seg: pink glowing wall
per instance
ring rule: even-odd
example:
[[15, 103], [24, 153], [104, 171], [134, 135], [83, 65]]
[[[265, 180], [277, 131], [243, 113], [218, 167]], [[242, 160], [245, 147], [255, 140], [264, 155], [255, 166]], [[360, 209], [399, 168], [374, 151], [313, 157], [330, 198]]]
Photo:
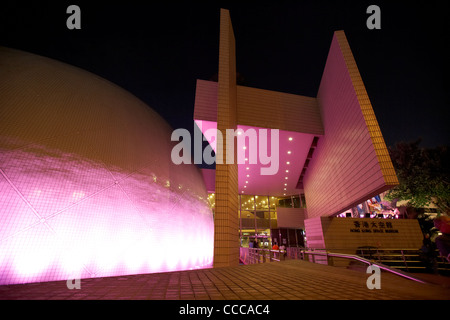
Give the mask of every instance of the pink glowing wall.
[[0, 284], [10, 284], [169, 271], [208, 267], [212, 266], [214, 230], [213, 217], [207, 201], [207, 194], [200, 171], [193, 165], [174, 165], [169, 157], [173, 144], [170, 140], [172, 130], [159, 115], [132, 95], [103, 79], [84, 71], [46, 58], [10, 49], [0, 48], [2, 67], [0, 80]]
[[397, 179], [375, 116], [355, 62], [347, 42], [345, 35], [341, 30], [334, 34], [319, 89], [317, 98], [320, 106], [325, 134], [319, 139], [317, 147], [305, 175], [304, 184], [308, 218], [331, 215], [341, 212], [385, 190], [398, 183]]

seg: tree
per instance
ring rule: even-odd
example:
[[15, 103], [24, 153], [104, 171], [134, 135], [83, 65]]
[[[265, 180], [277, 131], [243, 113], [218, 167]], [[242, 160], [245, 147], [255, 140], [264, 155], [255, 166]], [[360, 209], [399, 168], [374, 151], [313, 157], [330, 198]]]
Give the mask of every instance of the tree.
[[432, 203], [436, 205], [439, 211], [443, 213], [450, 213], [450, 192], [449, 153], [447, 147], [425, 148], [419, 147], [421, 141], [420, 139], [412, 143], [402, 142], [396, 144], [393, 148], [389, 148], [389, 152], [400, 184], [387, 193], [387, 199], [408, 200], [410, 206], [418, 208], [424, 207]]

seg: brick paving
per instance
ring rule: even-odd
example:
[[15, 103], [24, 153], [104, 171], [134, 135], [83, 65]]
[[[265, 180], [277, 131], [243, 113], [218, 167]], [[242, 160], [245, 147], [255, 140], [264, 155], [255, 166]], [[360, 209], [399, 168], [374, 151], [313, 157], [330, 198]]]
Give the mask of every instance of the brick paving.
[[81, 279], [81, 289], [68, 289], [65, 281], [0, 286], [0, 300], [71, 300], [75, 299], [94, 300], [345, 300], [450, 300], [450, 288], [443, 284], [423, 284], [384, 272], [381, 273], [381, 289], [367, 289], [366, 282], [368, 275], [363, 272], [313, 263], [299, 260], [288, 260], [286, 261], [252, 265], [161, 273], [86, 279]]

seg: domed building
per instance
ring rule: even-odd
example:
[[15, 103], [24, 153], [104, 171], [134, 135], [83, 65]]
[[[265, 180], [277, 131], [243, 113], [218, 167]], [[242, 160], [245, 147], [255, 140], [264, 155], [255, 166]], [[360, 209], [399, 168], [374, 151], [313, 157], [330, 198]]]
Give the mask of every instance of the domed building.
[[24, 283], [191, 269], [211, 266], [213, 257], [214, 223], [201, 173], [195, 165], [175, 165], [171, 160], [171, 151], [174, 144], [171, 140], [172, 128], [153, 110], [131, 94], [100, 77], [72, 66], [40, 56], [11, 49], [0, 48], [0, 190], [0, 284]]

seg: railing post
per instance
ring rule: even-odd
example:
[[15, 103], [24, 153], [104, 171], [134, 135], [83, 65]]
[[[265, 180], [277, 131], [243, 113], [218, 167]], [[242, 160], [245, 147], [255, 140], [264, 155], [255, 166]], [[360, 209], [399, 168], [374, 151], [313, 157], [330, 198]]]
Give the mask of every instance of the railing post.
[[329, 255], [329, 253], [330, 252], [326, 251], [327, 263], [327, 265], [332, 266], [333, 266], [333, 257]]
[[401, 250], [402, 258], [406, 268], [406, 271], [409, 272], [406, 260], [404, 254], [403, 250]]

